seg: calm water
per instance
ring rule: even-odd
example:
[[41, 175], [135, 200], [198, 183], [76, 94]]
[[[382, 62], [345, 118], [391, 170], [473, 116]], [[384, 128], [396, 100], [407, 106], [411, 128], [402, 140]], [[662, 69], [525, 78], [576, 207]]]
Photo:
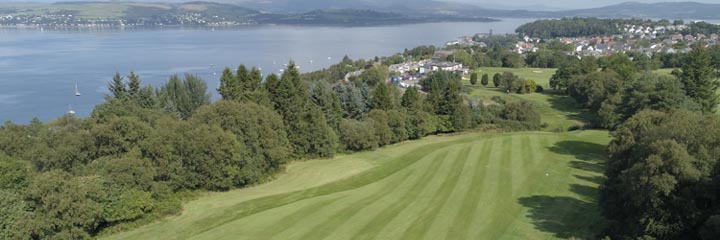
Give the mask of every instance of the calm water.
[[[140, 75], [144, 83], [158, 84], [167, 80], [170, 75], [189, 73], [198, 75], [205, 79], [214, 95], [222, 68], [228, 66], [234, 68], [240, 64], [261, 67], [264, 73], [276, 72], [292, 58], [304, 72], [329, 66], [347, 55], [354, 59], [390, 55], [420, 45], [438, 45], [461, 36], [492, 30], [496, 33], [514, 32], [514, 28], [532, 19], [511, 19], [492, 23], [439, 23], [395, 26], [346, 28], [334, 27], [300, 27], [270, 26], [235, 29], [180, 29], [65, 31], [0, 29], [0, 120], [26, 123], [35, 116], [46, 122], [63, 115], [71, 104], [78, 116], [88, 116], [95, 105], [103, 102], [103, 96], [107, 94], [106, 85], [116, 71], [123, 73], [134, 71]], [[83, 95], [78, 97], [73, 96], [76, 81]]]

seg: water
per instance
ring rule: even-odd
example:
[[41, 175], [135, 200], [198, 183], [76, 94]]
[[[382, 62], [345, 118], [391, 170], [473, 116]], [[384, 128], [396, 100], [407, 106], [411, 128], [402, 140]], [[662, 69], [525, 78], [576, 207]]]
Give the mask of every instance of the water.
[[[209, 87], [215, 98], [220, 75], [225, 65], [234, 68], [241, 64], [260, 67], [265, 74], [276, 72], [292, 59], [300, 66], [302, 72], [324, 68], [337, 62], [346, 54], [354, 59], [391, 55], [419, 45], [440, 45], [461, 36], [492, 30], [496, 33], [513, 32], [516, 27], [533, 19], [510, 19], [499, 22], [485, 23], [441, 23], [372, 27], [305, 27], [269, 26], [226, 29], [83, 30], [77, 31], [58, 31], [31, 29], [0, 29], [0, 121], [12, 121], [18, 123], [27, 123], [35, 116], [46, 122], [67, 113], [70, 104], [78, 117], [88, 116], [95, 105], [102, 103], [107, 92], [107, 83], [115, 72], [126, 74], [133, 70], [139, 74], [144, 83], [159, 84], [166, 81], [170, 75], [188, 73], [198, 75], [207, 81]], [[74, 96], [76, 81], [83, 96]]]

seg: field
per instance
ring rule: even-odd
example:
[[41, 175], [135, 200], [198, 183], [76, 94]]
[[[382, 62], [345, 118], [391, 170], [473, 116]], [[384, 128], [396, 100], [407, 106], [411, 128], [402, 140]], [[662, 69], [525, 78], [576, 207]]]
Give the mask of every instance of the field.
[[[104, 237], [108, 239], [539, 239], [596, 238], [605, 225], [597, 204], [598, 188], [604, 178], [602, 173], [606, 157], [605, 147], [610, 139], [606, 131], [565, 131], [571, 126], [580, 124], [593, 115], [578, 109], [571, 97], [553, 94], [506, 94], [498, 89], [470, 86], [469, 97], [487, 99], [493, 96], [502, 96], [510, 100], [530, 100], [549, 126], [542, 132], [498, 133], [469, 133], [447, 136], [436, 136], [386, 147], [378, 150], [346, 155], [327, 160], [315, 160], [293, 163], [271, 183], [223, 193], [210, 193], [186, 204], [182, 214], [130, 231]], [[508, 69], [524, 77], [546, 82], [554, 70]], [[501, 72], [507, 69], [482, 69], [487, 72]]]
[[492, 76], [497, 73], [510, 72], [520, 77], [525, 79], [534, 80], [537, 84], [542, 86], [547, 89], [549, 86], [549, 79], [553, 76], [557, 69], [551, 68], [502, 68], [486, 67], [478, 68], [477, 72], [480, 80], [483, 74], [488, 74], [490, 78], [490, 84], [492, 84]]
[[330, 160], [317, 160], [290, 164], [287, 172], [271, 183], [251, 188], [223, 193], [214, 193], [187, 204], [184, 214], [133, 231], [112, 236], [108, 239], [468, 239], [541, 239], [578, 237], [591, 239], [603, 226], [596, 202], [598, 184], [603, 180], [601, 172], [604, 162], [604, 147], [608, 140], [607, 131], [586, 131], [557, 134], [536, 132], [507, 134], [472, 133], [454, 136], [431, 137], [423, 140], [396, 145], [375, 151], [343, 156]]
[[478, 72], [481, 75], [487, 73], [492, 77], [495, 73], [510, 72], [523, 78], [528, 79], [532, 79], [546, 90], [546, 94], [508, 94], [503, 90], [498, 88], [494, 88], [491, 81], [487, 88], [480, 85], [472, 86], [467, 79], [463, 81], [466, 88], [470, 89], [469, 97], [474, 100], [489, 100], [494, 96], [500, 96], [510, 101], [517, 100], [523, 100], [531, 102], [537, 111], [541, 114], [542, 121], [548, 125], [542, 130], [547, 131], [563, 131], [574, 126], [580, 126], [585, 122], [594, 117], [594, 114], [580, 108], [573, 99], [565, 95], [559, 95], [549, 91], [549, 80], [557, 69], [515, 68], [480, 68]]

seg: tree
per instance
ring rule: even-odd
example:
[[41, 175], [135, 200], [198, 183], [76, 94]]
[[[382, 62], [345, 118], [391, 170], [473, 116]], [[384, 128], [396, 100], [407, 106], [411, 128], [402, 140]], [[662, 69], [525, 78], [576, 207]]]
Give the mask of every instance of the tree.
[[30, 237], [22, 235], [18, 221], [26, 217], [31, 213], [26, 211], [27, 206], [21, 197], [21, 195], [8, 190], [0, 189], [0, 239], [23, 239]]
[[287, 137], [287, 131], [280, 115], [268, 108], [251, 102], [245, 103], [240, 103], [232, 101], [220, 101], [213, 104], [200, 108], [190, 121], [194, 122], [219, 126], [223, 129], [232, 133], [236, 136], [237, 140], [245, 145], [255, 157], [245, 160], [243, 170], [246, 176], [246, 184], [253, 183], [260, 181], [263, 175], [258, 173], [273, 172], [289, 159], [291, 151]]
[[537, 86], [536, 82], [533, 80], [525, 80], [523, 83], [523, 92], [527, 94], [536, 92]]
[[329, 127], [323, 113], [320, 108], [312, 104], [308, 104], [310, 99], [307, 88], [301, 80], [298, 70], [293, 62], [291, 61], [274, 91], [276, 95], [270, 98], [275, 100], [276, 111], [281, 115], [288, 131], [288, 138], [293, 148], [293, 152], [296, 157], [332, 157], [338, 143], [337, 136], [331, 127]]
[[700, 105], [703, 112], [709, 113], [715, 111], [720, 100], [717, 94], [720, 83], [715, 75], [714, 69], [711, 64], [711, 57], [708, 50], [703, 46], [699, 44], [695, 44], [684, 62], [680, 71], [673, 74], [684, 84], [683, 88], [686, 92], [686, 95], [695, 100]]
[[125, 83], [124, 84], [123, 77], [119, 74], [121, 73], [116, 73], [108, 84], [108, 88], [112, 95], [111, 97], [122, 100], [125, 100], [128, 95], [128, 94]]
[[519, 89], [522, 89], [523, 84], [524, 80], [521, 79], [517, 76], [510, 72], [504, 72], [502, 75], [502, 83], [501, 85], [505, 87], [506, 91], [509, 93], [514, 92], [518, 92]]
[[349, 118], [359, 120], [363, 118], [370, 108], [370, 102], [368, 98], [370, 94], [365, 94], [365, 92], [369, 92], [367, 85], [363, 84], [359, 87], [353, 84], [342, 84], [342, 83], [335, 86], [333, 90], [337, 95], [343, 110], [343, 118]]
[[182, 81], [177, 75], [172, 76], [166, 84], [160, 87], [157, 94], [160, 107], [168, 112], [175, 113], [184, 119], [189, 117], [193, 111], [202, 106], [210, 103], [210, 95], [207, 91], [207, 84], [197, 76], [186, 74]]
[[470, 83], [473, 85], [476, 85], [478, 81], [478, 74], [474, 72], [471, 75], [470, 79]]
[[612, 71], [603, 71], [601, 72], [596, 72], [579, 77], [573, 78], [568, 84], [567, 89], [569, 93], [576, 101], [592, 111], [596, 111], [600, 109], [602, 103], [611, 96], [622, 90], [623, 82], [618, 74]]
[[371, 93], [371, 105], [372, 109], [387, 110], [394, 109], [395, 105], [393, 97], [391, 91], [391, 85], [384, 83], [379, 83], [373, 89]]
[[486, 87], [489, 83], [489, 75], [487, 74], [483, 74], [481, 81], [481, 85]]
[[714, 215], [718, 215], [718, 203], [715, 189], [719, 186], [716, 178], [719, 154], [711, 154], [720, 150], [720, 142], [716, 136], [720, 133], [720, 120], [715, 116], [682, 110], [677, 110], [666, 113], [650, 110], [644, 110], [630, 118], [614, 132], [614, 138], [608, 148], [610, 156], [605, 174], [608, 178], [603, 185], [600, 200], [604, 215], [611, 220], [610, 232], [612, 237], [620, 239], [641, 237], [663, 239], [697, 239], [699, 230], [708, 224]]
[[352, 119], [342, 119], [339, 130], [340, 140], [344, 149], [352, 151], [359, 151], [377, 148], [378, 146], [378, 141], [375, 130], [372, 126], [371, 122], [365, 121], [360, 121]]
[[0, 189], [15, 190], [20, 190], [25, 188], [30, 180], [31, 167], [27, 162], [15, 159], [4, 155], [5, 154], [0, 153]]
[[134, 72], [130, 72], [128, 76], [129, 81], [128, 86], [128, 95], [131, 99], [135, 99], [140, 94], [141, 82], [138, 75], [137, 76]]
[[502, 77], [500, 73], [496, 73], [495, 75], [494, 73], [493, 79], [493, 83], [496, 88], [500, 86], [502, 81]]
[[331, 127], [337, 131], [340, 125], [341, 120], [343, 116], [343, 110], [338, 97], [335, 93], [330, 87], [328, 83], [324, 82], [317, 82], [311, 90], [310, 96], [311, 98], [311, 102], [320, 108], [323, 112], [328, 123]]
[[77, 178], [65, 172], [58, 170], [54, 170], [40, 174], [33, 179], [26, 191], [25, 198], [29, 208], [34, 209], [32, 213], [19, 220], [17, 224], [21, 227], [20, 234], [34, 239], [45, 238], [70, 239], [85, 239], [90, 237], [90, 233], [95, 231], [99, 224], [102, 213], [101, 196], [102, 190], [97, 179], [85, 178]]
[[422, 97], [419, 92], [416, 86], [409, 86], [403, 95], [401, 101], [401, 106], [407, 110], [409, 112], [422, 110]]
[[218, 89], [217, 89], [222, 98], [226, 100], [234, 100], [238, 98], [238, 94], [239, 84], [236, 77], [229, 68], [226, 67], [223, 71], [220, 81], [220, 85]]
[[362, 72], [358, 78], [362, 83], [366, 83], [370, 86], [374, 86], [381, 83], [386, 83], [388, 79], [390, 74], [388, 68], [383, 66], [374, 66]]

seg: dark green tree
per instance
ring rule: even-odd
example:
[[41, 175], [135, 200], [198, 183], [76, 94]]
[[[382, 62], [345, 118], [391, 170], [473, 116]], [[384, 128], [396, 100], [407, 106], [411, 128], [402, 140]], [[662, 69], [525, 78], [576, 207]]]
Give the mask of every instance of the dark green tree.
[[502, 81], [502, 75], [500, 73], [496, 73], [495, 75], [494, 73], [493, 79], [493, 83], [496, 88], [500, 86]]
[[695, 44], [690, 52], [687, 56], [682, 66], [680, 71], [676, 71], [674, 74], [683, 84], [687, 95], [696, 101], [701, 107], [703, 112], [709, 113], [716, 111], [717, 106], [720, 101], [717, 94], [718, 89], [720, 85], [711, 62], [711, 57], [708, 50], [703, 45]]
[[472, 85], [476, 85], [478, 81], [478, 74], [474, 72], [473, 72], [470, 77], [470, 82]]
[[113, 97], [117, 99], [124, 100], [128, 97], [128, 92], [122, 76], [121, 77], [120, 73], [116, 73], [108, 84], [108, 88]]
[[481, 81], [481, 85], [486, 87], [489, 83], [489, 75], [487, 74], [483, 74]]
[[372, 109], [387, 110], [393, 109], [395, 106], [394, 100], [391, 91], [392, 85], [385, 83], [380, 83], [375, 86], [371, 92], [371, 100], [370, 102]]

